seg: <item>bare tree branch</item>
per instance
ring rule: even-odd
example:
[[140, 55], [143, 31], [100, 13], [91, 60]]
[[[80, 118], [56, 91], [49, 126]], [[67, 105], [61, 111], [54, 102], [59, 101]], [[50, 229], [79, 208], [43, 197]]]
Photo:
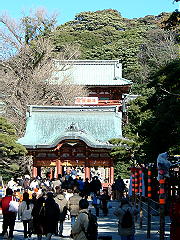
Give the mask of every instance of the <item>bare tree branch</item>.
[[144, 80], [148, 79], [149, 74], [151, 69], [157, 69], [162, 67], [169, 63], [170, 61], [179, 58], [178, 54], [179, 50], [178, 49], [178, 45], [176, 42], [176, 36], [174, 32], [170, 31], [165, 31], [161, 29], [156, 29], [147, 33], [146, 38], [147, 39], [141, 47], [139, 54], [138, 53], [139, 62], [141, 65], [142, 69], [141, 74], [141, 78], [145, 79]]
[[[53, 81], [53, 73], [61, 70], [53, 59], [61, 60], [74, 59], [79, 55], [79, 50], [78, 46], [70, 45], [65, 45], [63, 51], [59, 53], [55, 52], [55, 48], [50, 39], [44, 36], [42, 32], [38, 29], [43, 25], [44, 30], [46, 27], [46, 23], [55, 23], [55, 17], [52, 19], [46, 19], [44, 16], [44, 12], [39, 10], [32, 16], [24, 21], [24, 19], [18, 24], [8, 17], [4, 15], [0, 17], [0, 21], [6, 29], [6, 31], [1, 31], [2, 40], [2, 54], [0, 62], [0, 82], [3, 101], [6, 105], [6, 115], [14, 124], [15, 122], [19, 135], [23, 134], [25, 122], [27, 105], [34, 105], [38, 104], [45, 105], [73, 105], [76, 96], [87, 96], [87, 90], [82, 86], [74, 86], [71, 82], [71, 77], [65, 79], [60, 83], [58, 84]], [[28, 31], [27, 26], [27, 21], [31, 21], [28, 24], [34, 24], [32, 27], [35, 38], [33, 36], [30, 42], [27, 43], [25, 37]], [[29, 36], [32, 32], [28, 32]]]

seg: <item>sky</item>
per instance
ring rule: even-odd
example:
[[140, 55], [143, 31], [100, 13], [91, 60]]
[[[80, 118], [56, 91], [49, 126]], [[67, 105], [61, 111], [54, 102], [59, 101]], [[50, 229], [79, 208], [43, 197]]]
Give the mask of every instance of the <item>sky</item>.
[[30, 9], [45, 8], [49, 14], [54, 12], [58, 13], [58, 24], [62, 24], [68, 21], [74, 20], [75, 15], [81, 12], [88, 11], [94, 11], [106, 9], [115, 9], [119, 11], [123, 17], [128, 18], [136, 18], [143, 17], [147, 15], [157, 15], [163, 12], [171, 12], [175, 10], [175, 9], [179, 9], [179, 3], [174, 3], [173, 5], [173, 0], [0, 0], [0, 13], [5, 12], [9, 15], [14, 18], [18, 18], [22, 17], [22, 12], [28, 12]]

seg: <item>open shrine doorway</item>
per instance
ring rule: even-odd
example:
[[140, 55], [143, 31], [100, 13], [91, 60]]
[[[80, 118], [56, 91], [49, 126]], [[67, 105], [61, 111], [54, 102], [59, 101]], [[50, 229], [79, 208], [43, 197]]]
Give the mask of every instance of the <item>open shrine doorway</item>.
[[[60, 173], [62, 177], [63, 176], [71, 173], [72, 169], [75, 169], [77, 173], [77, 178], [80, 177], [85, 180], [87, 178], [91, 181], [94, 176], [98, 176], [98, 177], [102, 183], [111, 184], [114, 182], [114, 171], [113, 162], [107, 149], [94, 149], [89, 147], [85, 144], [81, 142], [79, 145], [71, 147], [67, 146], [68, 143], [64, 144], [64, 149], [62, 142], [60, 148], [52, 153], [52, 150], [38, 150], [38, 152], [33, 152], [33, 167], [33, 171], [32, 173], [33, 177], [39, 176], [43, 177], [45, 171], [42, 169], [47, 169], [50, 174], [50, 178], [57, 178]], [[84, 145], [84, 153], [82, 150], [82, 145]], [[81, 145], [81, 150], [80, 148]]]
[[[33, 170], [32, 174], [34, 178], [35, 177], [39, 176], [45, 178], [48, 172], [49, 174], [50, 179], [55, 178], [57, 178], [60, 173], [61, 175], [62, 176], [71, 175], [71, 171], [74, 170], [78, 173], [76, 175], [78, 179], [80, 177], [85, 180], [87, 177], [90, 181], [95, 176], [97, 176], [103, 184], [104, 183], [108, 184], [111, 183], [111, 185], [114, 181], [114, 167], [112, 166], [96, 166], [88, 166], [87, 167], [85, 163], [80, 165], [73, 165], [70, 163], [65, 162], [64, 164], [59, 160], [54, 161], [52, 165], [52, 161], [49, 161], [49, 165], [48, 165], [46, 160], [46, 165], [40, 166], [36, 164], [40, 162], [36, 160], [34, 161], [36, 162], [33, 166]], [[43, 161], [41, 159], [41, 165], [42, 165]]]

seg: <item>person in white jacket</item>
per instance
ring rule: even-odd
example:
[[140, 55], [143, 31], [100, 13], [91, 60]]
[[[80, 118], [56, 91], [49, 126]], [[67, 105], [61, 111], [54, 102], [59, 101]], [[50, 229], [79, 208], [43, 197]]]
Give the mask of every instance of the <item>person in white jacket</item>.
[[21, 204], [19, 205], [18, 212], [18, 219], [22, 221], [23, 222], [24, 230], [24, 239], [31, 238], [33, 222], [32, 219], [32, 215], [31, 215], [34, 204], [30, 201], [28, 192], [24, 192], [23, 196], [23, 200]]

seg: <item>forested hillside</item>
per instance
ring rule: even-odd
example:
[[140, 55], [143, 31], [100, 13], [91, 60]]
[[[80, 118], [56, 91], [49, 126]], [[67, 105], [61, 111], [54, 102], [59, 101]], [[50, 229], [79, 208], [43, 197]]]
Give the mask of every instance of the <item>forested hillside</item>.
[[156, 156], [161, 152], [168, 151], [172, 154], [178, 154], [180, 150], [180, 129], [179, 108], [180, 110], [179, 94], [180, 90], [179, 81], [179, 70], [180, 64], [178, 58], [178, 37], [178, 24], [175, 24], [170, 27], [168, 20], [173, 16], [169, 13], [162, 13], [157, 16], [146, 16], [142, 18], [134, 19], [126, 19], [116, 10], [109, 9], [107, 10], [92, 12], [84, 12], [76, 15], [74, 20], [57, 27], [57, 29], [51, 33], [51, 38], [56, 47], [56, 51], [62, 51], [66, 44], [79, 45], [80, 53], [79, 59], [119, 59], [123, 65], [123, 77], [134, 81], [131, 91], [131, 93], [136, 93], [141, 95], [128, 106], [128, 117], [129, 121], [123, 129], [123, 135], [131, 140], [124, 143], [128, 147], [128, 151], [122, 147], [123, 142], [119, 139], [114, 139], [110, 142], [120, 146], [115, 148], [112, 154], [116, 159], [116, 172], [123, 172], [130, 162], [132, 164], [135, 160], [139, 163], [152, 161], [156, 161]]
[[[126, 19], [116, 10], [109, 9], [95, 12], [84, 12], [76, 15], [74, 20], [59, 26], [55, 25], [56, 17], [52, 16], [48, 17], [42, 12], [36, 12], [29, 16], [23, 17], [17, 26], [14, 19], [1, 15], [0, 21], [4, 29], [0, 34], [2, 38], [2, 53], [0, 82], [3, 101], [6, 105], [6, 111], [4, 117], [14, 125], [18, 137], [23, 134], [27, 106], [36, 104], [45, 105], [70, 105], [76, 96], [86, 96], [87, 92], [83, 86], [75, 87], [69, 82], [65, 82], [60, 85], [53, 85], [43, 80], [48, 78], [56, 69], [54, 65], [54, 59], [100, 59], [104, 60], [119, 59], [123, 65], [123, 77], [134, 81], [130, 94], [140, 94], [138, 98], [127, 105], [128, 122], [123, 127], [123, 136], [130, 140], [124, 143], [119, 139], [110, 140], [117, 146], [112, 153], [115, 158], [116, 173], [123, 171], [129, 164], [155, 161], [158, 152], [168, 151], [172, 154], [180, 154], [180, 66], [178, 45], [179, 37], [179, 26], [180, 13], [177, 11], [173, 13], [162, 13], [157, 16], [148, 16], [136, 19]], [[23, 149], [15, 144], [15, 136], [11, 136], [11, 132], [1, 132], [4, 142], [1, 148], [1, 154], [4, 162], [3, 167], [17, 157], [24, 154]], [[23, 169], [24, 164], [30, 166], [25, 159], [16, 163]], [[18, 166], [12, 165], [8, 172], [16, 172]], [[5, 118], [1, 125], [7, 125]], [[123, 143], [127, 148], [122, 147]]]
[[[132, 80], [137, 83], [142, 83], [146, 82], [148, 73], [152, 70], [155, 64], [155, 70], [157, 66], [154, 62], [158, 59], [160, 67], [172, 59], [176, 58], [177, 51], [173, 34], [168, 31], [162, 30], [163, 22], [168, 19], [170, 14], [166, 13], [162, 13], [157, 16], [147, 16], [143, 18], [131, 19], [123, 18], [117, 10], [108, 9], [108, 10], [92, 12], [84, 12], [75, 16], [75, 20], [68, 22], [63, 25], [58, 26], [56, 30], [51, 34], [51, 38], [56, 46], [56, 50], [62, 51], [64, 45], [69, 43], [79, 45], [81, 53], [79, 59], [120, 59], [123, 65], [123, 76]], [[169, 52], [165, 50], [171, 46], [171, 56], [169, 56]], [[151, 39], [151, 45], [147, 44]]]

